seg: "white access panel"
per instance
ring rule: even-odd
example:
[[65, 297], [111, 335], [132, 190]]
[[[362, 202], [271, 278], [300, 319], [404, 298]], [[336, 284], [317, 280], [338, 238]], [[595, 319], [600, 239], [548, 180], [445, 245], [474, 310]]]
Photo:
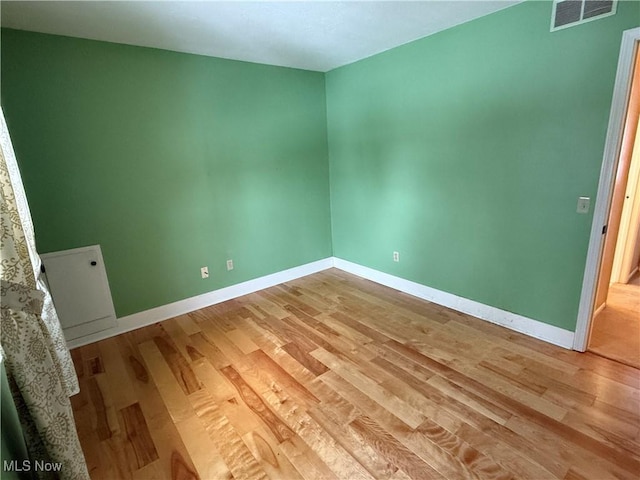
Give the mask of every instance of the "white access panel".
[[100, 246], [95, 245], [40, 255], [45, 268], [46, 279], [67, 341], [107, 329], [116, 326], [116, 318]]

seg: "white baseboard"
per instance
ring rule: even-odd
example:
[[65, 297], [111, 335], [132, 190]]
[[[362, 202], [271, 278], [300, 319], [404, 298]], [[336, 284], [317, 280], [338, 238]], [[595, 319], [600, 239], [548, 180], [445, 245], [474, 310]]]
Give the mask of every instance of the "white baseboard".
[[108, 338], [171, 318], [299, 278], [333, 267], [417, 297], [496, 324], [568, 349], [572, 348], [574, 336], [573, 332], [445, 292], [341, 259], [332, 256], [321, 260], [227, 287], [127, 316], [118, 319], [115, 327], [66, 342], [70, 349]]
[[212, 305], [245, 295], [333, 267], [333, 257], [324, 259], [237, 284], [168, 304], [123, 317], [117, 319], [116, 326], [93, 334], [67, 341], [68, 348], [74, 348], [108, 338], [190, 312]]
[[605, 302], [596, 309], [593, 314], [593, 318], [596, 318], [598, 314], [602, 312], [606, 306], [606, 302]]
[[572, 349], [574, 333], [545, 323], [461, 297], [429, 287], [344, 260], [334, 257], [334, 266], [339, 269], [414, 296], [479, 318], [568, 349]]

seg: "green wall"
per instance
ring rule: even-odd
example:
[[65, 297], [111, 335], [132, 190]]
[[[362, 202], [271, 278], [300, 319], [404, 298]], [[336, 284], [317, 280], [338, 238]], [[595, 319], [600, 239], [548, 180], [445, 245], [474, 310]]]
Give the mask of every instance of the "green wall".
[[[329, 256], [338, 257], [574, 331], [592, 216], [575, 213], [578, 196], [590, 196], [594, 205], [622, 30], [640, 25], [640, 2], [619, 2], [617, 15], [550, 34], [551, 2], [527, 2], [324, 74], [150, 49], [9, 30], [2, 30], [2, 102], [21, 166], [35, 224], [38, 247], [42, 253], [98, 243], [102, 245], [117, 313], [122, 316]], [[199, 267], [208, 264], [212, 278], [200, 280]], [[233, 257], [236, 267], [231, 273], [225, 270], [225, 259]], [[400, 251], [400, 263], [392, 262], [392, 251]]]
[[[4, 29], [2, 33], [2, 101], [31, 208], [39, 251], [43, 253], [100, 243], [118, 317], [331, 256], [331, 247], [324, 74], [136, 47]], [[200, 279], [200, 266], [209, 266], [210, 279]], [[225, 259], [232, 258], [236, 269], [227, 273]]]
[[[574, 331], [593, 214], [576, 214], [578, 196], [590, 196], [594, 206], [622, 31], [640, 25], [640, 2], [619, 2], [617, 15], [550, 34], [551, 2], [527, 2], [330, 72], [326, 76], [333, 246], [335, 256], [566, 329]], [[392, 251], [400, 251], [400, 263], [392, 262]]]

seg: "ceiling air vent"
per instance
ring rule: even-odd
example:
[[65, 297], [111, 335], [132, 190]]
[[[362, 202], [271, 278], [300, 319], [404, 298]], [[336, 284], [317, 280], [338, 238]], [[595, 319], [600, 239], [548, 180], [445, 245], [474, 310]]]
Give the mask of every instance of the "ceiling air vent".
[[553, 6], [551, 26], [551, 32], [562, 29], [615, 14], [616, 10], [617, 0], [554, 0]]

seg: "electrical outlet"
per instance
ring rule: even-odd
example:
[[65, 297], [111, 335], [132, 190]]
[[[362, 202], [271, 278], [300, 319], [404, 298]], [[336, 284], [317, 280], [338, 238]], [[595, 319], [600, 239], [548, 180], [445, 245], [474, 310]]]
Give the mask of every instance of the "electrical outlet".
[[208, 267], [204, 266], [206, 267], [201, 267], [201, 276], [204, 280], [205, 279], [209, 277], [209, 274]]
[[399, 252], [395, 251], [393, 253], [393, 261], [395, 262], [399, 262]]
[[232, 259], [228, 259], [226, 263], [227, 270], [230, 271], [234, 269], [233, 261]]

